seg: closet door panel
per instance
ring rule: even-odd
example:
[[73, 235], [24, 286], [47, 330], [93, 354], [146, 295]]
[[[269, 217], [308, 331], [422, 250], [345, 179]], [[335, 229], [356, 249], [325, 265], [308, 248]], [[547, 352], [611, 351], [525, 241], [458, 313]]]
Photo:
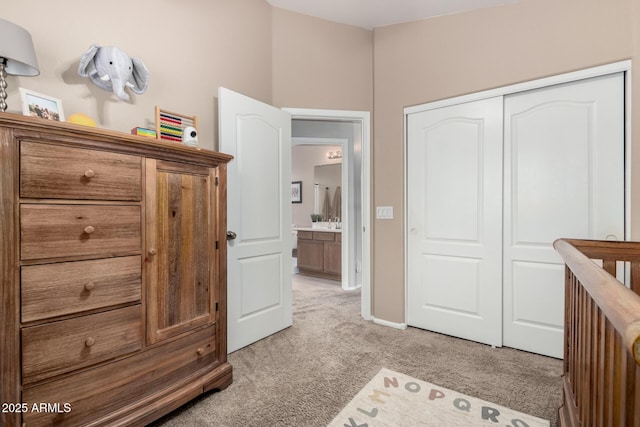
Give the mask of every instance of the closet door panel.
[[551, 245], [557, 238], [603, 239], [624, 237], [624, 85], [621, 73], [511, 95], [505, 97], [504, 236], [504, 345], [559, 358], [564, 357], [562, 351], [564, 296], [564, 270], [562, 261]]
[[410, 325], [492, 345], [501, 346], [501, 327], [502, 161], [502, 97], [412, 114], [408, 117], [407, 181], [408, 237], [408, 321]]

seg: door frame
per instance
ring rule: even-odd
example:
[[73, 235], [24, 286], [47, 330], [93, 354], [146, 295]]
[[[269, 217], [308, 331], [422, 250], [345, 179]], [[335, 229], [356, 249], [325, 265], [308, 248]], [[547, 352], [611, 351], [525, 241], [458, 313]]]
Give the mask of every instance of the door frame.
[[[293, 108], [282, 108], [291, 114], [293, 120], [297, 119], [327, 121], [344, 121], [360, 123], [361, 128], [362, 148], [361, 190], [362, 226], [362, 267], [361, 304], [361, 316], [366, 320], [372, 320], [371, 307], [371, 234], [370, 220], [371, 212], [371, 184], [370, 113], [366, 111], [332, 110]], [[349, 156], [349, 169], [353, 167], [353, 156]], [[348, 267], [356, 268], [354, 263], [349, 262]], [[343, 276], [346, 267], [343, 261]], [[292, 137], [292, 141], [301, 139]], [[343, 172], [343, 182], [345, 175]]]
[[[624, 138], [625, 174], [624, 183], [625, 187], [624, 202], [624, 240], [630, 240], [631, 236], [631, 123], [631, 60], [622, 61], [534, 80], [484, 91], [472, 93], [404, 108], [404, 131], [403, 160], [404, 174], [403, 178], [404, 194], [404, 242], [405, 254], [408, 254], [408, 238], [409, 234], [408, 217], [408, 132], [408, 115], [414, 113], [500, 96], [508, 95], [596, 77], [622, 72], [624, 73], [624, 109]], [[408, 319], [408, 289], [409, 283], [408, 276], [408, 255], [405, 255], [404, 264], [404, 273], [405, 325]]]

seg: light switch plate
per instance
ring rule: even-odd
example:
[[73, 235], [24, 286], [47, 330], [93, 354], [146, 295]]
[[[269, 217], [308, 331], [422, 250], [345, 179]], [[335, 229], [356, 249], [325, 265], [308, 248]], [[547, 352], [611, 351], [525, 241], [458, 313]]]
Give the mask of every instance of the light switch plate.
[[376, 208], [376, 219], [393, 219], [393, 206], [379, 206], [377, 207]]

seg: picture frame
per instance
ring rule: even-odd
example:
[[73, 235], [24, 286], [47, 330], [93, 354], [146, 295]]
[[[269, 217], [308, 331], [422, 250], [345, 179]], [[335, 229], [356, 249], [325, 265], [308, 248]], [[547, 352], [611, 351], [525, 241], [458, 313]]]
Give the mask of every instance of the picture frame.
[[302, 181], [292, 181], [291, 198], [291, 202], [294, 203], [302, 203]]
[[23, 115], [33, 117], [56, 121], [65, 122], [65, 117], [61, 100], [57, 98], [20, 87], [19, 90], [21, 97]]

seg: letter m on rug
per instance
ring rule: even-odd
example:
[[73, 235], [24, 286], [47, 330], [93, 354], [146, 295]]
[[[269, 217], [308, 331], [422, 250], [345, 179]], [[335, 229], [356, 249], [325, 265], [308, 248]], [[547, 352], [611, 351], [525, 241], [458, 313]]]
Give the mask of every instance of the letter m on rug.
[[371, 398], [374, 401], [378, 403], [385, 403], [379, 396], [383, 395], [388, 397], [391, 396], [390, 394], [383, 391], [378, 390], [374, 389], [372, 394], [367, 397]]

